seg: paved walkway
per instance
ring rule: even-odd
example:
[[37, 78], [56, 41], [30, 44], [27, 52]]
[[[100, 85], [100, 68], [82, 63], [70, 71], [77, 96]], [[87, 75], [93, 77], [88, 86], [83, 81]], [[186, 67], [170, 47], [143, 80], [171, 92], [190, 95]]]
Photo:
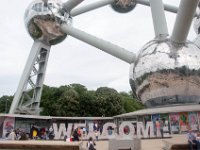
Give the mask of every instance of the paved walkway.
[[[141, 148], [142, 146], [141, 150], [162, 150], [163, 146], [164, 148], [164, 144], [163, 140], [165, 140], [169, 142], [187, 143], [185, 142], [187, 142], [185, 133], [180, 135], [173, 135], [172, 138], [158, 139], [143, 139], [141, 142]], [[96, 149], [99, 150], [108, 150], [108, 141], [97, 141], [96, 144]], [[88, 142], [84, 141], [83, 144], [84, 147], [86, 147], [86, 143]]]

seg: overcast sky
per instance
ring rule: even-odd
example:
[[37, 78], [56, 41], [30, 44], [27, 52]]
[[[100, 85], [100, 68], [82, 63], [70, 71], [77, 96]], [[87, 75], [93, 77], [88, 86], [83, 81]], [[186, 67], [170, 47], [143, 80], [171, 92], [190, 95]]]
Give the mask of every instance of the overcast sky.
[[[65, 84], [78, 83], [85, 85], [89, 90], [99, 88], [97, 87], [106, 86], [117, 89], [119, 91], [130, 91], [131, 89], [129, 83], [129, 69], [130, 65], [89, 45], [71, 37], [68, 37], [65, 41], [55, 46], [52, 46], [51, 50], [44, 84], [57, 87]], [[137, 53], [142, 47], [146, 43], [154, 38], [153, 22], [152, 22], [150, 8], [145, 6], [137, 5], [135, 9], [129, 13], [123, 14], [118, 13], [112, 10], [110, 6], [104, 7], [81, 15], [73, 18], [73, 26], [77, 28], [118, 45], [130, 51]], [[0, 87], [0, 96], [5, 95], [13, 95], [17, 87], [29, 53], [33, 43], [33, 41], [26, 31], [24, 24], [24, 13], [31, 0], [7, 0], [1, 1], [0, 10], [0, 32], [2, 36], [0, 38]], [[171, 35], [176, 15], [172, 13], [166, 13], [169, 32]], [[164, 3], [166, 3], [178, 6], [180, 1], [178, 0], [164, 0]], [[188, 39], [193, 40], [196, 36], [192, 26], [189, 35]], [[94, 0], [86, 0], [79, 6], [96, 1]]]

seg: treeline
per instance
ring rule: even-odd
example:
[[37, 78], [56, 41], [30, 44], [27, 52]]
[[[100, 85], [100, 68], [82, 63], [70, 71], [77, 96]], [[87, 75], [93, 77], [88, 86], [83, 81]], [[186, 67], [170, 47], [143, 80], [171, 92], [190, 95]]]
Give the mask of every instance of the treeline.
[[[114, 89], [106, 87], [101, 87], [94, 91], [89, 90], [84, 86], [80, 84], [71, 84], [59, 87], [51, 87], [44, 85], [41, 99], [41, 103], [40, 107], [42, 108], [41, 115], [54, 116], [65, 116], [70, 117], [77, 116], [81, 117], [100, 116], [114, 116], [119, 114], [131, 112], [145, 107], [142, 104], [134, 100], [132, 94], [124, 92], [119, 93]], [[13, 96], [2, 96], [0, 99], [0, 113], [8, 113], [10, 106], [12, 102]]]

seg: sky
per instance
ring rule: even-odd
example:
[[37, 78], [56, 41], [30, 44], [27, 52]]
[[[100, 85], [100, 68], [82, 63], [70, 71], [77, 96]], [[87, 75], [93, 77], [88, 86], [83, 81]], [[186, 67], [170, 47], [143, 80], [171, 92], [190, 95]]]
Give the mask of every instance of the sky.
[[[113, 88], [120, 92], [121, 91], [125, 91], [127, 92], [131, 90], [129, 83], [129, 70], [130, 64], [122, 61], [91, 46], [72, 37], [68, 36], [63, 42], [51, 48], [44, 84], [51, 86], [58, 87], [62, 85], [68, 85], [74, 83], [79, 83], [85, 85], [90, 90], [95, 90], [99, 87], [103, 87], [105, 86]], [[79, 29], [98, 37], [120, 46], [128, 50], [137, 54], [140, 49], [148, 42], [154, 38], [154, 31], [150, 8], [146, 6], [137, 5], [134, 10], [125, 14], [121, 14], [114, 11], [109, 5], [80, 15], [73, 18], [73, 26]], [[5, 95], [13, 95], [17, 88], [24, 67], [33, 43], [33, 41], [26, 31], [24, 23], [24, 14], [26, 9], [32, 0], [7, 0], [1, 2], [0, 9], [0, 34], [1, 32], [0, 42], [0, 96]], [[170, 35], [172, 33], [174, 22], [177, 14], [166, 12], [166, 16], [169, 33]], [[178, 6], [180, 1], [181, 0], [164, 0], [164, 3]], [[192, 26], [188, 38], [191, 42], [196, 36]], [[79, 7], [95, 1], [93, 0], [84, 0], [78, 7]]]

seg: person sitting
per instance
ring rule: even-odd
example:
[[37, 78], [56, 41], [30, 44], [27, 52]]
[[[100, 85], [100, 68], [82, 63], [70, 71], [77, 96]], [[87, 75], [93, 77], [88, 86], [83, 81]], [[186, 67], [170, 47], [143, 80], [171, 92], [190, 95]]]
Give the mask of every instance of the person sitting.
[[190, 128], [187, 134], [187, 137], [189, 145], [190, 150], [193, 150], [193, 145], [197, 145], [197, 142], [196, 137], [192, 131]]
[[200, 132], [198, 132], [197, 135], [196, 139], [197, 143], [197, 150], [200, 150]]
[[73, 132], [73, 141], [79, 141], [79, 137], [77, 129]]
[[16, 140], [16, 135], [15, 130], [12, 129], [10, 134], [9, 135], [9, 139], [12, 140]]

